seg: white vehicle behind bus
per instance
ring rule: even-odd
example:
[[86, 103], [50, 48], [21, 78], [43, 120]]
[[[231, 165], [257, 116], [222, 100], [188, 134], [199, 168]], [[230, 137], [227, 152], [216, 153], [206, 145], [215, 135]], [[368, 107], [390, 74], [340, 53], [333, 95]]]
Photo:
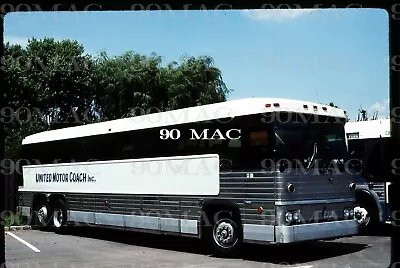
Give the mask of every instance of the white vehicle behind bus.
[[387, 176], [390, 176], [389, 172], [390, 168], [390, 158], [388, 154], [390, 145], [390, 119], [385, 119], [381, 120], [373, 120], [367, 121], [347, 122], [345, 126], [349, 152], [352, 158], [360, 161], [360, 167], [361, 175], [357, 183], [355, 212], [360, 228], [360, 232], [364, 234], [369, 234], [376, 231], [381, 224], [387, 222], [391, 222], [391, 214], [388, 191], [391, 183], [387, 182]]

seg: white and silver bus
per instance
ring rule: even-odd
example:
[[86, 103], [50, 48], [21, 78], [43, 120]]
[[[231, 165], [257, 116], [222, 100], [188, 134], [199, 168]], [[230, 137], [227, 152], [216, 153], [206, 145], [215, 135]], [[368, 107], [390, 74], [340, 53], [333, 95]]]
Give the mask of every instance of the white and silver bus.
[[137, 116], [116, 120], [43, 132], [26, 137], [22, 143], [24, 156], [31, 164], [23, 166], [23, 185], [19, 188], [20, 198], [19, 211], [33, 220], [32, 224], [58, 229], [67, 224], [79, 223], [149, 232], [194, 236], [207, 242], [216, 254], [234, 254], [243, 242], [256, 243], [288, 243], [353, 236], [358, 233], [358, 224], [354, 217], [355, 188], [354, 176], [344, 170], [348, 155], [344, 133], [345, 115], [343, 110], [308, 102], [284, 99], [250, 98]]
[[365, 234], [376, 231], [380, 224], [391, 221], [391, 214], [388, 191], [391, 183], [388, 180], [388, 176], [391, 176], [390, 171], [391, 157], [389, 156], [390, 150], [390, 119], [385, 119], [381, 120], [373, 120], [367, 121], [347, 122], [345, 126], [349, 153], [351, 154], [351, 158], [356, 159], [360, 162], [360, 180], [357, 181], [355, 214], [360, 226], [360, 232]]

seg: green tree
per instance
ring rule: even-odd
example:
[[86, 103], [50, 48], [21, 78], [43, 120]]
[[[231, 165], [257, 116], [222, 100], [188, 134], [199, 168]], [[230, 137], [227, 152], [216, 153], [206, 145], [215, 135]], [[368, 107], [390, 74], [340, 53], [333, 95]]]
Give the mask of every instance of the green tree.
[[162, 66], [162, 57], [154, 53], [149, 56], [145, 56], [132, 52], [128, 52], [120, 56], [110, 58], [104, 51], [96, 61], [95, 84], [96, 89], [95, 100], [96, 111], [104, 121], [129, 116], [138, 115], [137, 110], [154, 112], [207, 104], [224, 101], [230, 92], [224, 84], [220, 70], [214, 66], [213, 59], [205, 56], [197, 58], [193, 57], [184, 57], [181, 63], [175, 62]]
[[149, 56], [145, 56], [129, 51], [119, 56], [110, 58], [105, 51], [95, 58], [86, 54], [82, 45], [73, 40], [67, 40], [57, 41], [52, 38], [44, 38], [43, 40], [31, 39], [25, 48], [17, 45], [5, 44], [5, 55], [2, 60], [6, 78], [4, 99], [9, 110], [9, 121], [6, 125], [6, 156], [17, 159], [20, 153], [20, 144], [24, 137], [41, 131], [104, 120], [110, 120], [134, 115], [137, 108], [147, 111], [151, 108], [155, 108], [152, 112], [174, 109], [225, 101], [230, 91], [223, 81], [221, 71], [215, 66], [212, 58], [207, 56], [197, 57], [183, 57], [180, 62], [173, 62], [163, 65], [163, 58], [154, 53]]
[[5, 119], [6, 141], [6, 155], [16, 157], [19, 151], [18, 147], [24, 136], [49, 129], [59, 128], [83, 123], [85, 118], [89, 119], [94, 116], [91, 108], [93, 87], [91, 83], [92, 79], [92, 58], [84, 53], [83, 47], [76, 42], [68, 40], [58, 41], [48, 38], [42, 40], [30, 39], [26, 48], [16, 45], [5, 44], [5, 54], [2, 59], [6, 82], [4, 90], [5, 94], [6, 108], [2, 113], [6, 113]]
[[175, 109], [199, 105], [209, 104], [219, 102], [225, 101], [228, 95], [232, 90], [228, 89], [223, 80], [221, 71], [215, 67], [213, 58], [208, 56], [203, 56], [198, 58], [192, 57], [183, 57], [181, 64], [174, 62], [169, 64], [164, 73], [166, 75], [168, 98], [168, 108]]
[[[26, 83], [36, 97], [36, 105], [41, 108], [43, 115], [50, 116], [50, 124], [51, 128], [59, 128], [83, 123], [83, 118], [89, 119], [94, 116], [89, 112], [91, 107], [93, 88], [91, 84], [94, 64], [91, 56], [85, 54], [83, 46], [76, 41], [67, 40], [57, 41], [51, 38], [46, 38], [42, 40], [31, 39], [27, 46], [26, 52], [31, 65], [28, 72], [26, 72], [27, 78]], [[73, 115], [74, 114], [78, 115], [79, 120]]]
[[104, 52], [102, 52], [96, 62], [94, 77], [95, 92], [94, 97], [96, 111], [100, 116], [102, 120], [109, 120], [121, 118], [127, 116], [133, 107], [146, 109], [149, 107], [163, 107], [166, 97], [165, 88], [160, 65], [162, 61], [161, 57], [154, 54], [148, 57], [132, 52], [127, 52], [120, 56], [111, 58]]

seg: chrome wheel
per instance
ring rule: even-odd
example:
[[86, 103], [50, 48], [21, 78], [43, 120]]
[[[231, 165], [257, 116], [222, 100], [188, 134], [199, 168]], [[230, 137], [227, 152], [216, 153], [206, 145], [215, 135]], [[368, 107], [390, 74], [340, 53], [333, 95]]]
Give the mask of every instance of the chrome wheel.
[[42, 225], [47, 225], [48, 211], [46, 206], [44, 205], [42, 205], [38, 211], [37, 216], [37, 217], [39, 221]]
[[235, 227], [234, 229], [235, 224], [232, 220], [228, 219], [221, 219], [221, 220], [217, 222], [214, 226], [213, 231], [213, 236], [215, 243], [219, 246], [223, 248], [230, 248], [234, 246], [237, 242], [238, 240], [235, 231]]
[[54, 211], [53, 218], [53, 222], [54, 226], [58, 228], [62, 226], [63, 222], [63, 213], [61, 209], [57, 209]]
[[369, 224], [371, 217], [370, 219], [370, 214], [367, 209], [361, 206], [356, 206], [354, 209], [354, 213], [355, 217], [357, 220], [359, 225], [361, 226], [365, 226]]

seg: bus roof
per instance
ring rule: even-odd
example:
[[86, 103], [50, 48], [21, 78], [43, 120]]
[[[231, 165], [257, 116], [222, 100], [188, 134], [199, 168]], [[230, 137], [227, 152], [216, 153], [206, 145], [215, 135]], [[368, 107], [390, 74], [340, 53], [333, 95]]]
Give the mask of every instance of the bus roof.
[[[345, 118], [345, 113], [343, 110], [325, 105], [309, 102], [289, 99], [271, 98], [246, 98], [244, 99], [234, 100], [168, 111], [131, 117], [120, 119], [65, 128], [37, 133], [26, 137], [22, 140], [22, 145], [44, 142], [82, 137], [144, 129], [203, 121], [225, 118], [278, 111], [306, 113], [310, 114], [323, 115], [340, 118]], [[274, 105], [279, 103], [279, 106]]]
[[390, 119], [384, 119], [382, 120], [359, 121], [357, 122], [347, 122], [345, 125], [345, 131], [347, 136], [349, 140], [360, 139], [367, 139], [385, 137], [390, 137]]

